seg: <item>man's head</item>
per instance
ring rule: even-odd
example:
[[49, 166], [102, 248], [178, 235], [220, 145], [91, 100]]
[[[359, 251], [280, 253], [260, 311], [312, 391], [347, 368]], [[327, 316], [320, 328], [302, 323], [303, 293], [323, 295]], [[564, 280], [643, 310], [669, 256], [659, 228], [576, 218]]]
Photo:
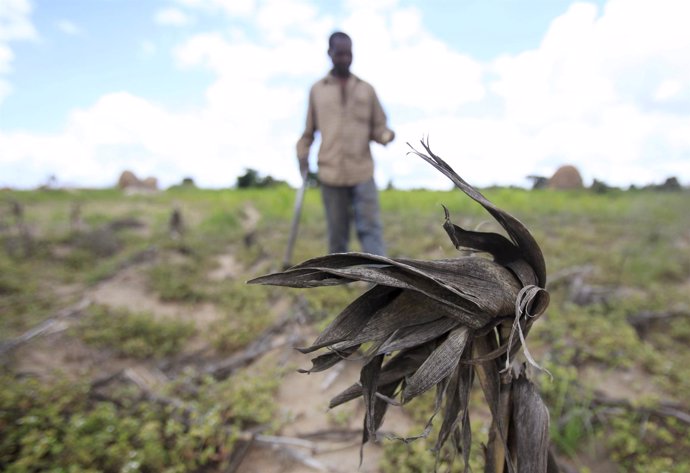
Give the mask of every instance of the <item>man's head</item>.
[[339, 77], [347, 78], [350, 73], [349, 69], [352, 62], [352, 42], [350, 37], [346, 34], [342, 32], [335, 32], [330, 36], [328, 54], [331, 59], [333, 66], [333, 74]]

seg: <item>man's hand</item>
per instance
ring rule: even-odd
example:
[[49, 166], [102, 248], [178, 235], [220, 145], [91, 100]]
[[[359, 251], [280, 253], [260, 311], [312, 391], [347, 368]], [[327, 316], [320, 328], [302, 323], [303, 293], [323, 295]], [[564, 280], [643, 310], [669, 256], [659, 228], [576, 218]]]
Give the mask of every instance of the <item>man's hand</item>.
[[395, 137], [395, 133], [391, 130], [385, 130], [382, 134], [382, 141], [384, 145], [386, 145], [392, 141], [393, 141]]
[[300, 173], [300, 174], [304, 176], [308, 174], [309, 169], [309, 165], [308, 158], [302, 159], [303, 158], [298, 158]]

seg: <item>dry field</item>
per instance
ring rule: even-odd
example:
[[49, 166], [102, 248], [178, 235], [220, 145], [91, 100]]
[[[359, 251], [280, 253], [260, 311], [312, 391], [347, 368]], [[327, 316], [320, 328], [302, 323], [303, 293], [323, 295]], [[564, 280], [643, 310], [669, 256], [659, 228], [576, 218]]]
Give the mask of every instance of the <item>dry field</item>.
[[[16, 472], [47, 471], [211, 471], [259, 473], [344, 472], [425, 472], [433, 469], [432, 443], [421, 440], [408, 444], [386, 439], [365, 446], [359, 471], [363, 404], [358, 401], [328, 411], [329, 399], [359, 379], [360, 358], [356, 356], [329, 371], [307, 375], [296, 372], [311, 363], [293, 347], [309, 345], [322, 327], [368, 286], [361, 284], [304, 290], [245, 285], [248, 279], [281, 269], [295, 191], [279, 187], [259, 190], [206, 190], [183, 187], [153, 194], [127, 195], [115, 190], [3, 192], [0, 196], [0, 374], [0, 470]], [[520, 219], [533, 232], [546, 257], [551, 306], [530, 333], [530, 352], [554, 377], [532, 372], [550, 409], [552, 445], [564, 472], [686, 472], [690, 470], [690, 223], [688, 192], [644, 191], [570, 192], [487, 189], [485, 195]], [[443, 231], [443, 203], [462, 227], [501, 232], [486, 213], [458, 191], [443, 192], [386, 190], [381, 195], [389, 256], [429, 259], [448, 258], [458, 254]], [[293, 263], [325, 252], [325, 228], [318, 189], [308, 190]], [[420, 433], [433, 406], [433, 394], [389, 411], [382, 430], [404, 436]], [[481, 445], [485, 440], [489, 415], [474, 391], [472, 468], [481, 472]], [[462, 471], [462, 460], [457, 458], [449, 471]]]

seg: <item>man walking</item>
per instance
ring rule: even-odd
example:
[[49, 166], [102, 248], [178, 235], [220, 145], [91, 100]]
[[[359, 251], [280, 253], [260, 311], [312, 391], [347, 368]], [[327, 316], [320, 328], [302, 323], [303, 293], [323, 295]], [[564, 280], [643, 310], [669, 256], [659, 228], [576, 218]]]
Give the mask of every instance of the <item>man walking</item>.
[[315, 83], [310, 90], [305, 129], [297, 144], [297, 156], [302, 174], [308, 170], [309, 150], [314, 140], [314, 135], [317, 130], [321, 133], [321, 144], [318, 154], [318, 174], [327, 221], [329, 253], [348, 252], [351, 216], [353, 216], [357, 235], [364, 252], [381, 255], [385, 254], [380, 217], [378, 193], [373, 176], [374, 165], [369, 144], [371, 140], [386, 145], [394, 139], [394, 132], [387, 127], [387, 119], [373, 87], [350, 72], [352, 60], [352, 41], [346, 33], [336, 32], [330, 36], [328, 54], [334, 66], [327, 76]]

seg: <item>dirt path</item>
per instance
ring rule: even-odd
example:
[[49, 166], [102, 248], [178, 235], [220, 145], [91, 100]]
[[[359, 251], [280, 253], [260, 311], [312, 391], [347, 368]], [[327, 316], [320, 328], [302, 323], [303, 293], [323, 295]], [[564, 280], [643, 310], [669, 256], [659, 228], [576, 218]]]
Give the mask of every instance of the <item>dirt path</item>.
[[[316, 461], [323, 469], [308, 466], [280, 450], [267, 445], [258, 445], [253, 447], [238, 471], [245, 473], [311, 473], [315, 471], [376, 473], [380, 471], [378, 465], [382, 455], [381, 444], [367, 444], [364, 449], [364, 457], [361, 467], [359, 466], [362, 419], [364, 415], [363, 404], [360, 400], [353, 401], [329, 411], [328, 406], [330, 399], [359, 379], [361, 364], [357, 361], [343, 362], [341, 370], [331, 372], [304, 374], [291, 369], [282, 380], [276, 399], [283, 416], [290, 419], [281, 430], [280, 435], [293, 438], [311, 437], [310, 433], [328, 431], [359, 431], [351, 440], [332, 442], [312, 438], [319, 451], [313, 452], [306, 448], [294, 449]], [[398, 408], [391, 408], [386, 416], [385, 426], [386, 430], [405, 434], [412, 427], [409, 418]], [[287, 358], [288, 366], [305, 368], [310, 366], [309, 357], [286, 347], [275, 355]]]

